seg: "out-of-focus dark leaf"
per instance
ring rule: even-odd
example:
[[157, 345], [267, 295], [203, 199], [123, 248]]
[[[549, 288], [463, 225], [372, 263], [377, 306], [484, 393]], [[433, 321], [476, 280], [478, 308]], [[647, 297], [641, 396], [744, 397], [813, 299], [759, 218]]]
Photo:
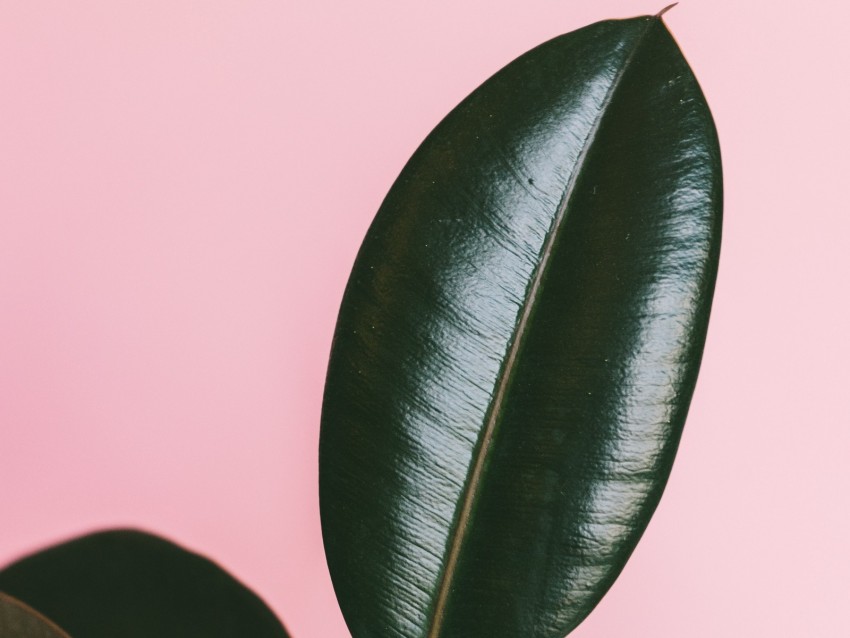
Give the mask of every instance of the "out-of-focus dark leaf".
[[69, 638], [67, 634], [45, 617], [22, 602], [10, 596], [0, 593], [0, 635], [4, 638]]
[[0, 571], [0, 590], [20, 599], [53, 620], [75, 638], [286, 638], [287, 634], [279, 620], [260, 598], [213, 562], [161, 538], [133, 530], [116, 530], [93, 534], [43, 550], [20, 560]]

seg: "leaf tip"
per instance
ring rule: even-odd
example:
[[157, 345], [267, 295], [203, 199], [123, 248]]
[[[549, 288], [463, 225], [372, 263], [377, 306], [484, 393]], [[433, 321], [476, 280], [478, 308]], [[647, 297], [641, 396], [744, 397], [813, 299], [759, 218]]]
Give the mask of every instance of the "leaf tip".
[[655, 17], [659, 19], [667, 12], [669, 11], [679, 4], [680, 3], [676, 2], [665, 7], [656, 14]]

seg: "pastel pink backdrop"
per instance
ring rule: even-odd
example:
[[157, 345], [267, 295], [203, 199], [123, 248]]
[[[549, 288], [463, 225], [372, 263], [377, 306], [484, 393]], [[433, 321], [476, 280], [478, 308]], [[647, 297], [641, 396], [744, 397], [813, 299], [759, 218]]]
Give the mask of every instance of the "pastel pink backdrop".
[[[229, 0], [48, 1], [0, 2], [0, 344], [0, 562], [68, 536], [106, 526], [133, 525], [156, 531], [214, 558], [266, 598], [297, 637], [347, 637], [323, 558], [317, 500], [317, 441], [324, 370], [340, 297], [357, 247], [383, 196], [416, 145], [452, 106], [507, 61], [550, 37], [600, 19], [656, 12], [661, 6], [635, 1], [316, 2]], [[715, 115], [724, 154], [727, 211], [721, 270], [704, 365], [675, 468], [660, 508], [622, 577], [588, 620], [573, 634], [576, 638], [753, 636], [843, 638], [850, 635], [848, 604], [850, 561], [848, 372], [848, 116], [846, 2], [686, 1], [664, 17], [698, 75]]]

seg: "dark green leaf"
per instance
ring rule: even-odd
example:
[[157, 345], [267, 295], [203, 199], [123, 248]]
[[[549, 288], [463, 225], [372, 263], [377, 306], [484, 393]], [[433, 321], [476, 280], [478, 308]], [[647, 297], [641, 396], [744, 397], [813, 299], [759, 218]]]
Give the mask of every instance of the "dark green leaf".
[[67, 634], [45, 617], [20, 601], [0, 592], [0, 635], [4, 638], [68, 638]]
[[286, 638], [287, 634], [278, 619], [257, 596], [211, 561], [160, 538], [131, 529], [97, 533], [55, 546], [22, 559], [0, 571], [0, 588], [44, 613], [76, 638]]
[[327, 557], [340, 604], [354, 637], [562, 638], [588, 614], [618, 576], [654, 511], [670, 471], [699, 368], [718, 263], [721, 213], [720, 157], [713, 122], [698, 84], [659, 16], [602, 22], [552, 40], [517, 59], [478, 88], [442, 122], [415, 153], [391, 189], [365, 239], [347, 286], [335, 334], [323, 408], [320, 459], [321, 514]]

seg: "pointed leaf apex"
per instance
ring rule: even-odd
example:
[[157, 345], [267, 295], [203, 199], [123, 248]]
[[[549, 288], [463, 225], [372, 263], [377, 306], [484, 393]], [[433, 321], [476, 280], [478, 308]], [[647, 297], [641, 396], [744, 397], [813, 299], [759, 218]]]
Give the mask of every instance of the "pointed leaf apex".
[[664, 14], [679, 4], [678, 2], [670, 4], [657, 13], [655, 17], [660, 19]]

